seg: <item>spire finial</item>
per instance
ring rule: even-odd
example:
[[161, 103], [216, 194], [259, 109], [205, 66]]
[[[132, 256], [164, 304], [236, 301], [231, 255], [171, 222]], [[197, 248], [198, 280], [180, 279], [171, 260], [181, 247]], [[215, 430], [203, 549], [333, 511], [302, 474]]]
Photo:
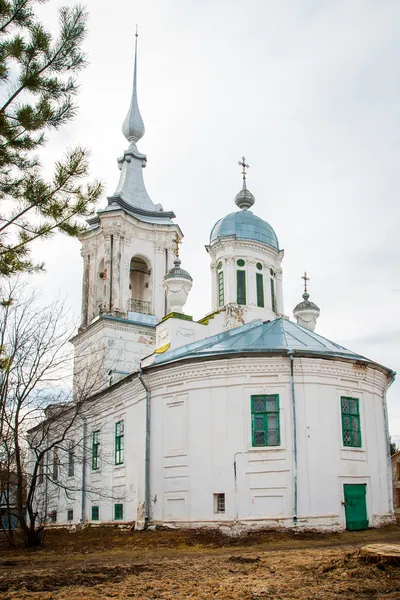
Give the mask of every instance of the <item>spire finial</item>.
[[242, 190], [237, 194], [235, 198], [235, 202], [240, 209], [244, 210], [248, 210], [254, 204], [255, 200], [253, 195], [247, 188], [246, 183], [246, 179], [247, 171], [246, 171], [249, 167], [244, 156], [243, 156], [241, 161], [237, 162], [242, 168], [242, 175], [243, 181]]
[[241, 161], [238, 162], [239, 166], [242, 166], [242, 176], [244, 181], [246, 180], [246, 176], [247, 172], [246, 169], [250, 168], [246, 161], [245, 157], [243, 156], [241, 160]]
[[134, 69], [133, 86], [131, 102], [129, 110], [122, 127], [123, 134], [129, 142], [136, 143], [144, 135], [145, 131], [143, 120], [140, 113], [137, 96], [137, 56], [138, 34], [138, 25], [136, 25], [135, 36], [135, 48]]
[[307, 293], [307, 282], [311, 280], [310, 279], [307, 275], [307, 272], [305, 271], [303, 276], [301, 277], [304, 281], [304, 292]]

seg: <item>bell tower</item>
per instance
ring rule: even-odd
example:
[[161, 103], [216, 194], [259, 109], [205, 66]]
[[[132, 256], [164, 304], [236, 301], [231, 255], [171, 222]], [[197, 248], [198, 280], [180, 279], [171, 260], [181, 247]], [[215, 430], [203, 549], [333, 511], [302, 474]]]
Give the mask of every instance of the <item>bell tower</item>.
[[81, 382], [83, 373], [98, 387], [102, 387], [123, 377], [138, 368], [140, 359], [153, 351], [155, 346], [155, 324], [166, 315], [167, 306], [163, 278], [173, 266], [175, 239], [181, 240], [183, 235], [178, 225], [173, 222], [174, 213], [163, 209], [162, 204], [154, 204], [147, 192], [143, 178], [143, 171], [148, 158], [138, 150], [137, 144], [146, 132], [139, 108], [137, 93], [137, 36], [136, 32], [133, 86], [130, 106], [122, 127], [122, 131], [129, 144], [122, 157], [118, 159], [120, 178], [114, 194], [108, 198], [108, 205], [87, 221], [89, 226], [81, 237], [83, 264], [83, 275], [81, 324], [77, 335], [71, 340], [75, 347], [75, 381]]

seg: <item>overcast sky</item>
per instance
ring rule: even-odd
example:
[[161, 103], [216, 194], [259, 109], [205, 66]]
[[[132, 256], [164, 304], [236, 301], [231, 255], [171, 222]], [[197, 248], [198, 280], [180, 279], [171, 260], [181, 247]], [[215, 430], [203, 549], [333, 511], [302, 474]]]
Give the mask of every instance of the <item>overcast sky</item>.
[[[322, 309], [316, 332], [400, 372], [400, 236], [399, 169], [400, 147], [400, 2], [396, 0], [172, 0], [87, 0], [90, 33], [85, 45], [90, 64], [81, 77], [78, 118], [51, 138], [44, 159], [48, 166], [68, 147], [80, 143], [92, 149], [91, 173], [105, 182], [107, 196], [115, 191], [119, 174], [116, 160], [128, 146], [120, 130], [129, 105], [132, 82], [135, 23], [139, 25], [138, 93], [146, 133], [138, 148], [149, 157], [144, 179], [152, 200], [175, 212], [185, 236], [181, 251], [183, 265], [195, 280], [185, 311], [199, 318], [210, 310], [209, 258], [204, 248], [215, 220], [236, 209], [233, 200], [241, 185], [239, 160], [244, 154], [249, 164], [248, 186], [257, 199], [253, 212], [273, 225], [285, 254], [283, 263], [285, 311], [292, 319], [292, 309], [301, 299], [303, 270], [309, 271], [311, 299]], [[35, 257], [47, 260], [47, 274], [34, 279], [44, 290], [44, 299], [67, 293], [75, 311], [79, 313], [81, 288], [80, 242], [62, 237], [35, 245]], [[400, 441], [400, 377], [388, 393], [392, 435]], [[56, 23], [56, 7], [75, 2], [54, 0], [39, 8], [43, 20], [53, 29]]]

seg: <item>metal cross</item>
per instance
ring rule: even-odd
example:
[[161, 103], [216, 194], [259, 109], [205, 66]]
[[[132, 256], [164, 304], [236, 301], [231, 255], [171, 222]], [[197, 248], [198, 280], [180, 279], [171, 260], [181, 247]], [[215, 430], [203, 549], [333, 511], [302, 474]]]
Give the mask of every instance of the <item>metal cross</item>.
[[242, 160], [237, 163], [241, 166], [242, 166], [242, 172], [243, 178], [245, 181], [246, 177], [246, 167], [248, 170], [249, 166], [250, 165], [246, 164], [246, 160], [245, 157], [242, 157]]
[[304, 281], [304, 292], [307, 293], [307, 282], [311, 280], [310, 279], [307, 275], [307, 272], [305, 271], [303, 276], [301, 277]]
[[174, 242], [175, 246], [174, 253], [176, 257], [179, 257], [179, 244], [183, 243], [181, 242], [183, 241], [179, 238], [178, 233], [176, 233], [176, 237], [174, 238]]

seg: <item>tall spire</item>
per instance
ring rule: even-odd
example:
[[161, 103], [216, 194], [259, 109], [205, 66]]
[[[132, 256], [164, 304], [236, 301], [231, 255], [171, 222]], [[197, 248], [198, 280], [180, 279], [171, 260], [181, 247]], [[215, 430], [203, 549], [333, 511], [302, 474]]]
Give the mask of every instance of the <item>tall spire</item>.
[[247, 210], [255, 203], [255, 199], [252, 193], [247, 189], [246, 180], [246, 167], [248, 170], [249, 166], [246, 162], [245, 156], [238, 163], [242, 168], [242, 176], [243, 180], [242, 189], [235, 197], [235, 202], [238, 207], [243, 210]]
[[138, 33], [138, 29], [136, 25], [135, 42], [135, 48], [134, 71], [132, 97], [130, 107], [122, 127], [122, 131], [127, 140], [132, 143], [136, 144], [140, 138], [142, 138], [145, 132], [144, 123], [139, 110], [137, 95], [137, 53]]

